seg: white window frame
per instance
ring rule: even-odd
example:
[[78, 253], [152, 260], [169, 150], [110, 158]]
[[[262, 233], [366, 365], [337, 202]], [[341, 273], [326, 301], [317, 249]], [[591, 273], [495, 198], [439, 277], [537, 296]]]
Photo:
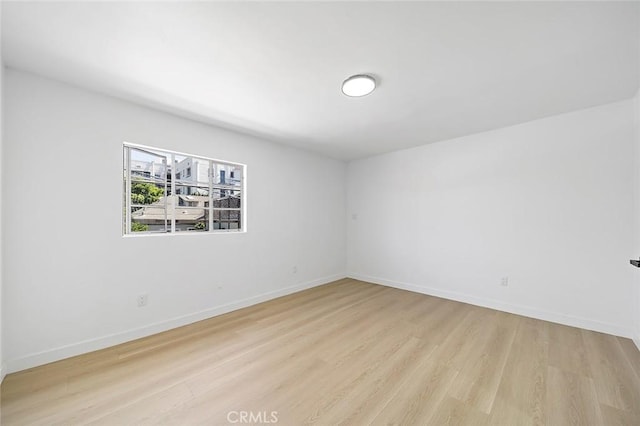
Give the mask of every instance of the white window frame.
[[[123, 177], [124, 181], [123, 196], [124, 211], [123, 224], [123, 236], [164, 235], [224, 234], [229, 233], [246, 233], [246, 176], [247, 168], [245, 164], [216, 159], [212, 158], [127, 142], [123, 142]], [[131, 148], [156, 157], [164, 157], [164, 186], [165, 230], [131, 231], [132, 217], [132, 208], [138, 205], [132, 205], [131, 198], [132, 168], [131, 159]], [[197, 160], [208, 162], [208, 206], [201, 207], [208, 211], [208, 230], [188, 231], [176, 231], [176, 210], [185, 209], [176, 202], [176, 186], [191, 186], [183, 181], [176, 183], [176, 156], [187, 157]], [[214, 165], [231, 166], [242, 169], [240, 185], [234, 185], [215, 183]], [[215, 211], [237, 211], [240, 215], [240, 229], [214, 229], [214, 215]], [[214, 206], [214, 190], [240, 191], [240, 208], [223, 208]], [[170, 165], [171, 174], [170, 183], [167, 177], [167, 169]], [[200, 186], [196, 180], [192, 186]], [[154, 175], [149, 180], [154, 181]], [[172, 209], [174, 214], [168, 214]], [[168, 197], [171, 193], [175, 197]]]

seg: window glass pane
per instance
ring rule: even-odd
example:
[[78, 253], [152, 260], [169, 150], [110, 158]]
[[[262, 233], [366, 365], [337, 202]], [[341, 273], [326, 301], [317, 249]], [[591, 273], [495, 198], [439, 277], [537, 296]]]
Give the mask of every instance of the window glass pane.
[[209, 207], [209, 196], [205, 196], [187, 195], [179, 194], [175, 197], [176, 199], [176, 207], [195, 207], [204, 208]]
[[214, 229], [237, 230], [241, 228], [241, 214], [240, 210], [214, 210], [213, 213], [214, 225]]
[[209, 213], [208, 209], [202, 208], [180, 207], [175, 208], [175, 228], [176, 232], [197, 231], [208, 231]]
[[176, 183], [179, 184], [187, 184], [185, 185], [194, 184], [200, 186], [208, 186], [209, 178], [209, 161], [193, 157], [186, 157], [175, 155], [175, 165]]
[[240, 190], [228, 189], [219, 189], [217, 188], [213, 190], [213, 208], [241, 208], [241, 194]]
[[[128, 233], [132, 230], [127, 229], [128, 223], [127, 208], [128, 206], [127, 202], [127, 198], [129, 195], [127, 189], [127, 184], [128, 180], [127, 178], [126, 167], [123, 174], [123, 187], [122, 214], [123, 212], [122, 219], [122, 225], [123, 233]], [[125, 163], [127, 157], [125, 155]]]
[[214, 163], [214, 184], [217, 185], [235, 186], [240, 187], [242, 179], [242, 167], [235, 165], [231, 165], [216, 163]]
[[181, 196], [185, 196], [189, 195], [196, 196], [203, 196], [208, 198], [209, 190], [208, 185], [192, 185], [188, 186], [175, 184], [176, 195]]
[[165, 187], [164, 183], [160, 183], [145, 181], [141, 181], [136, 179], [132, 179], [131, 186], [131, 192], [130, 196], [132, 205], [160, 205], [164, 206]]
[[165, 219], [165, 211], [164, 207], [152, 206], [146, 206], [142, 207], [131, 207], [131, 227], [130, 232], [134, 233], [139, 232], [166, 232], [169, 226]]
[[132, 179], [136, 179], [141, 181], [146, 180], [164, 181], [167, 173], [167, 164], [166, 157], [163, 155], [157, 154], [150, 151], [145, 151], [133, 148], [130, 148], [130, 153], [131, 173]]

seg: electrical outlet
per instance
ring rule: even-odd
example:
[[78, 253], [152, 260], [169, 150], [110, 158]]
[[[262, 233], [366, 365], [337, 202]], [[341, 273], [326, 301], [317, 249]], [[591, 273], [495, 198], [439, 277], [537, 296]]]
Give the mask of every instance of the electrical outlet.
[[293, 266], [292, 271], [293, 274], [296, 274], [298, 270], [297, 267], [298, 266]]
[[506, 277], [502, 277], [501, 280], [500, 285], [506, 287], [509, 285], [509, 280], [508, 276], [504, 276]]
[[147, 305], [148, 303], [148, 294], [142, 294], [138, 296], [137, 297], [137, 306], [139, 307], [143, 307]]

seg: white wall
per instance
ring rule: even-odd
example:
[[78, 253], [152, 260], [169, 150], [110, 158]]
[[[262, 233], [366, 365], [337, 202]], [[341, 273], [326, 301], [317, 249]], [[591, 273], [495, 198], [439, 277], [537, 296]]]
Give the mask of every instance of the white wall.
[[[2, 173], [3, 175], [2, 168], [3, 161], [2, 157], [3, 145], [3, 134], [4, 130], [3, 123], [3, 94], [4, 66], [2, 60], [1, 36], [0, 39], [0, 382], [1, 384], [6, 373], [6, 369], [4, 364], [3, 347], [3, 308], [2, 310], [3, 303], [2, 299], [3, 289], [3, 270], [2, 265], [3, 263], [2, 248], [4, 241], [2, 233], [3, 226], [2, 225]], [[1, 16], [2, 5], [0, 1], [0, 22], [2, 21]], [[1, 25], [0, 27], [0, 35], [1, 33]]]
[[[634, 209], [634, 218], [638, 225], [635, 235], [636, 237], [636, 248], [634, 256], [640, 256], [640, 88], [636, 94], [635, 101], [636, 108], [635, 111], [636, 135], [636, 149], [637, 153], [636, 157], [637, 161], [635, 169], [636, 171], [636, 181], [637, 185], [635, 193], [637, 202], [636, 209]], [[634, 342], [640, 351], [640, 273], [636, 273], [636, 277], [635, 286], [637, 293], [636, 299], [637, 303], [636, 308], [636, 324]], [[640, 72], [638, 78], [639, 88], [640, 86]], [[639, 61], [640, 59], [640, 50], [639, 52]]]
[[[633, 102], [629, 100], [577, 112], [561, 115], [498, 130], [352, 162], [348, 167], [348, 275], [370, 281], [624, 336], [632, 335], [632, 270], [628, 259], [633, 247]], [[501, 277], [509, 277], [508, 287], [501, 286]]]
[[[634, 158], [635, 162], [634, 169], [635, 174], [634, 177], [635, 186], [634, 191], [634, 248], [630, 256], [634, 259], [640, 258], [640, 90], [634, 100], [635, 144]], [[633, 338], [636, 345], [640, 350], [640, 270], [636, 270], [634, 275], [635, 299], [634, 309], [635, 313], [633, 326], [634, 330], [634, 334]]]
[[[204, 125], [10, 69], [5, 71], [5, 189], [3, 200], [5, 227], [5, 359], [10, 372], [128, 340], [345, 276], [345, 163], [253, 138]], [[247, 164], [248, 233], [122, 238], [122, 144], [123, 140]], [[136, 294], [149, 293], [148, 307], [136, 307]], [[45, 175], [29, 172], [47, 170]]]
[[[634, 235], [634, 251], [632, 255], [633, 258], [640, 256], [640, 88], [635, 97], [635, 109], [634, 113], [635, 125], [635, 180], [634, 202], [635, 200], [634, 211], [635, 230]], [[635, 327], [634, 342], [640, 351], [640, 270], [635, 273], [634, 282], [636, 294], [635, 299], [636, 303], [635, 308]], [[640, 87], [640, 72], [637, 79]], [[640, 38], [640, 30], [639, 35]], [[639, 56], [640, 59], [640, 51]]]

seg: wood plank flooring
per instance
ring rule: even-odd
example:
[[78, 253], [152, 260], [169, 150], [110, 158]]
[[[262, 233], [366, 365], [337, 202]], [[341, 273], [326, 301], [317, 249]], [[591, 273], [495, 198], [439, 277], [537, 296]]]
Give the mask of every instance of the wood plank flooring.
[[249, 424], [390, 425], [640, 425], [640, 353], [630, 340], [344, 278], [339, 281], [140, 340], [6, 376], [1, 390], [0, 421], [2, 425], [45, 425], [60, 424], [133, 425]]

